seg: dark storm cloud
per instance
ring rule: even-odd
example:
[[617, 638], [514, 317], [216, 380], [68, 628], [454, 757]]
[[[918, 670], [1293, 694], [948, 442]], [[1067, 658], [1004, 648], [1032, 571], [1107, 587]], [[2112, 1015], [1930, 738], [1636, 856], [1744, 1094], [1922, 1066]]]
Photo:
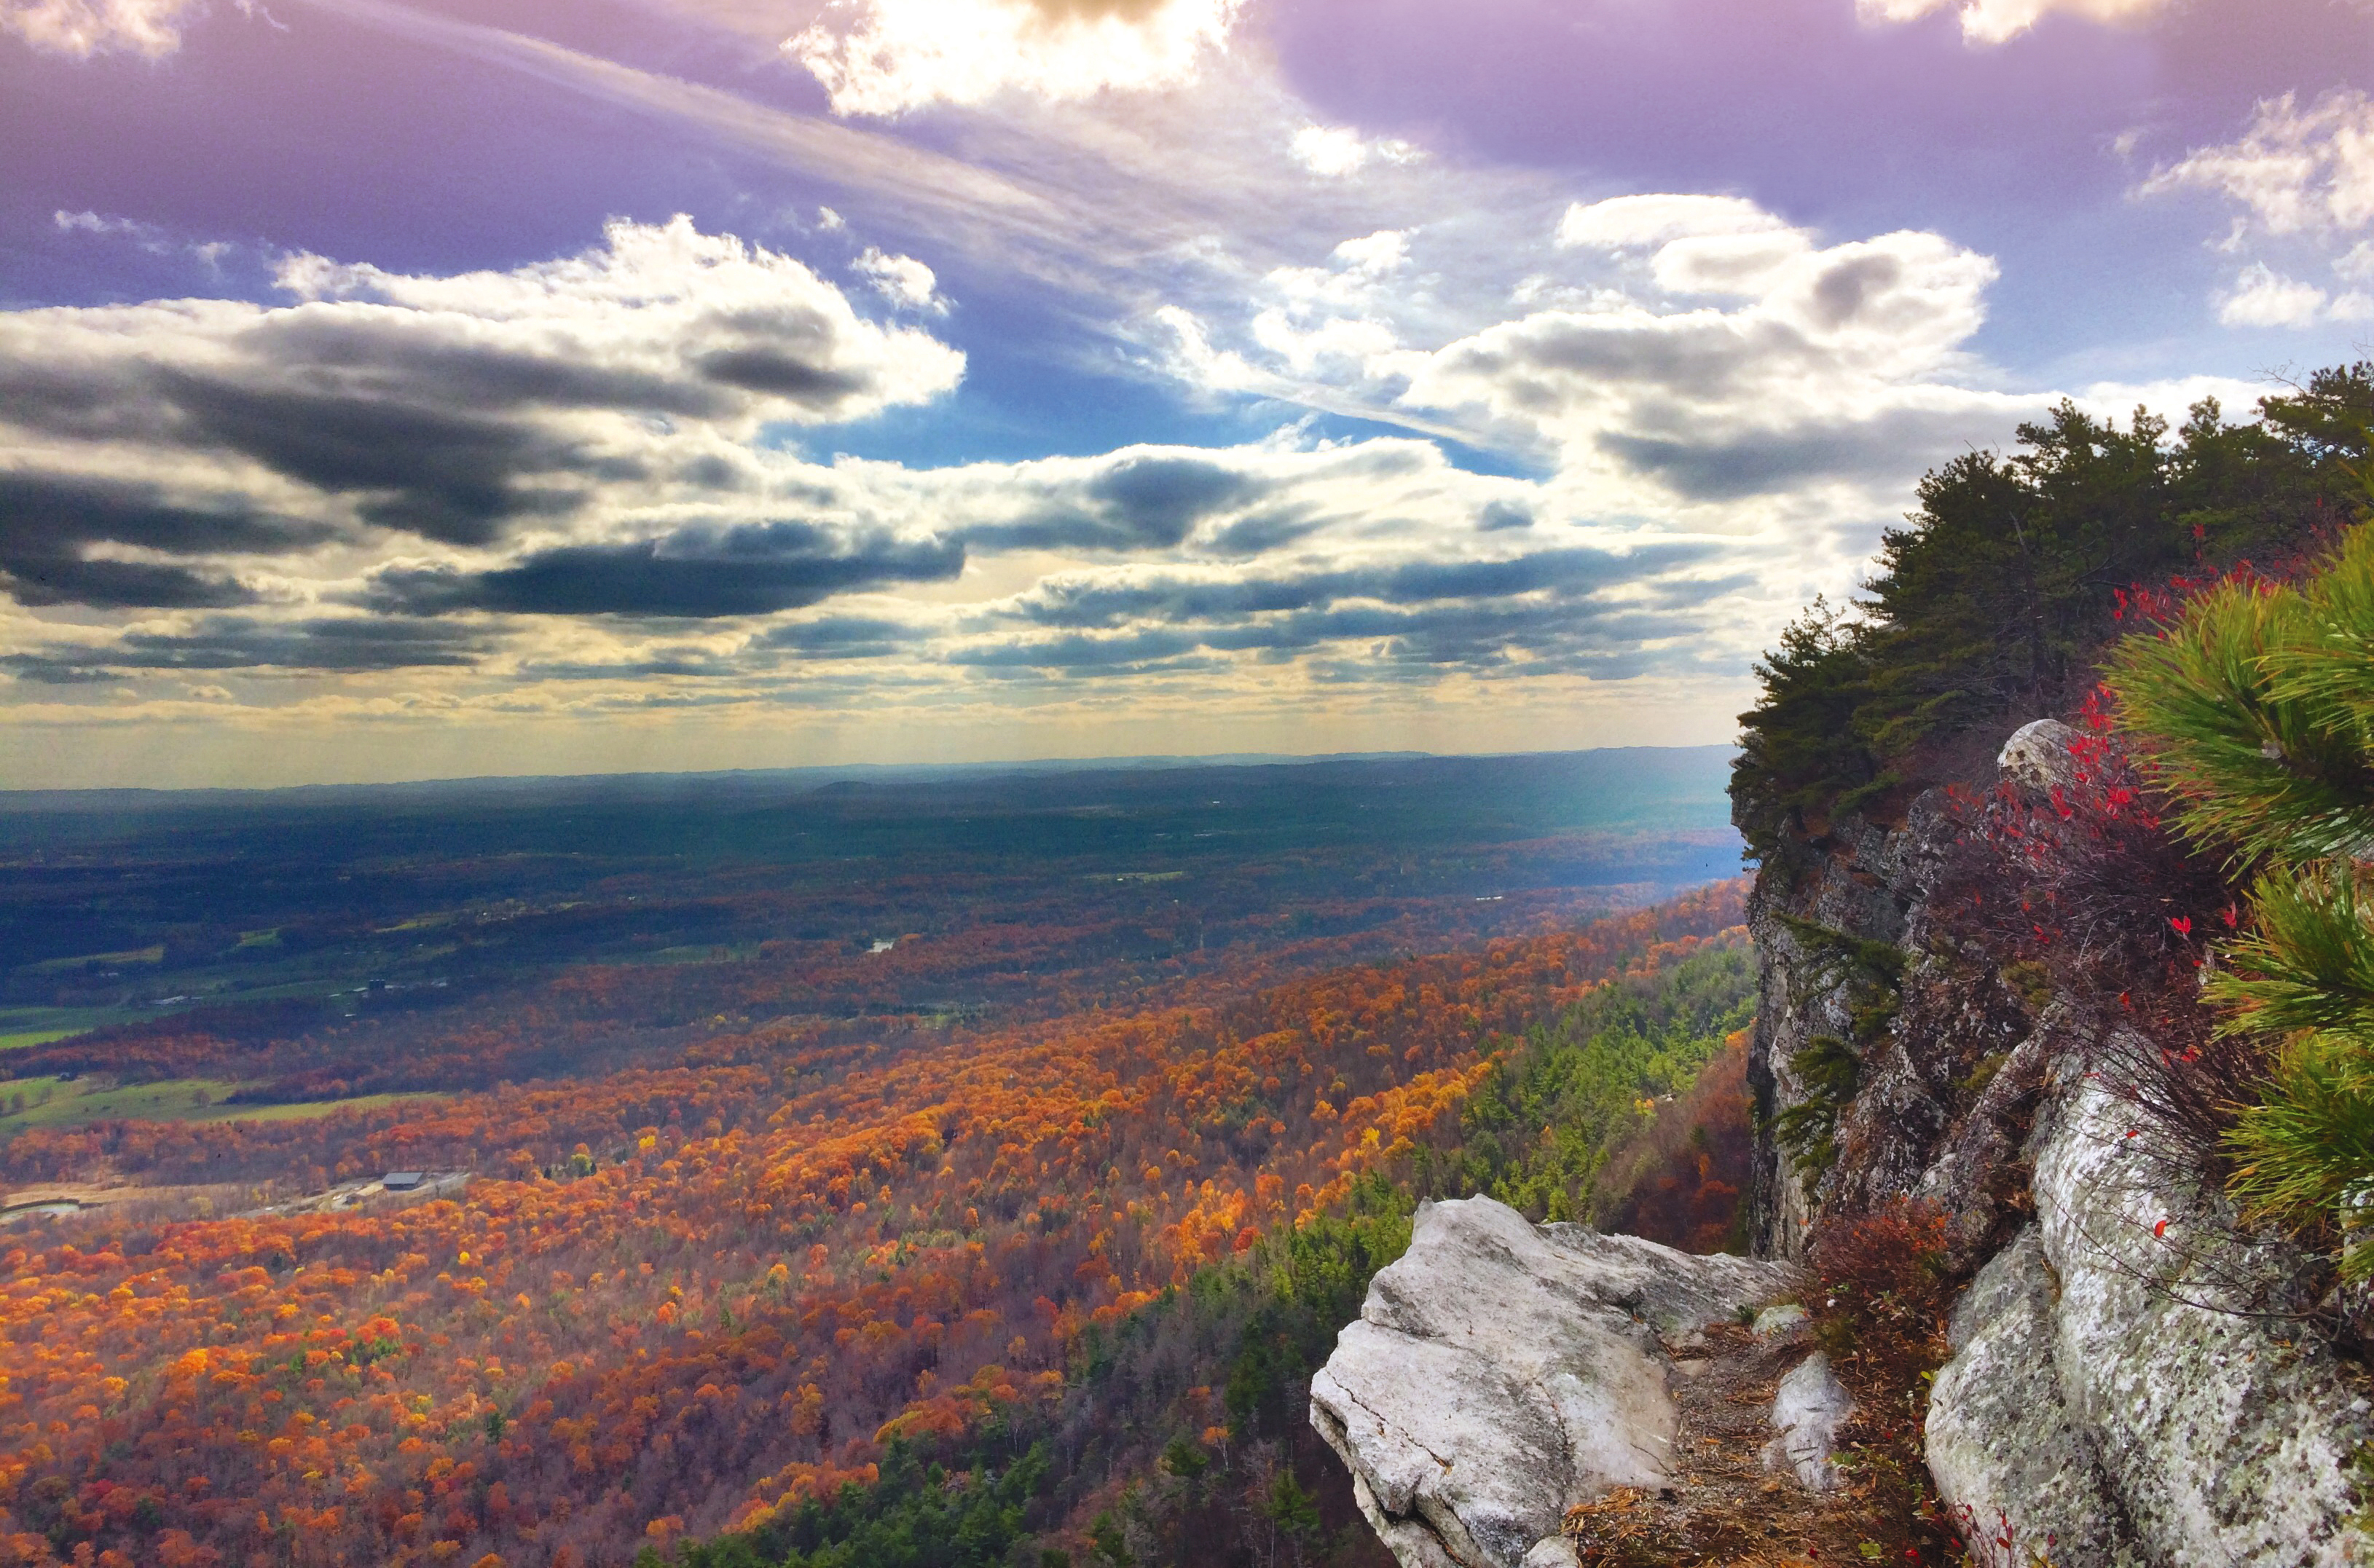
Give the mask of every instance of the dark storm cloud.
[[229, 608], [255, 603], [259, 595], [236, 579], [198, 573], [178, 566], [70, 556], [28, 557], [0, 544], [0, 583], [18, 603], [29, 606], [76, 604], [95, 608]]
[[1241, 557], [1263, 554], [1289, 545], [1324, 526], [1326, 519], [1318, 515], [1316, 507], [1304, 505], [1269, 509], [1245, 516], [1218, 530], [1205, 547], [1210, 555], [1226, 557]]
[[233, 498], [218, 506], [182, 505], [162, 499], [152, 487], [87, 477], [0, 473], [0, 587], [27, 605], [80, 604], [99, 608], [223, 608], [254, 602], [255, 593], [230, 575], [174, 564], [126, 561], [90, 554], [95, 545], [128, 545], [181, 556], [288, 553], [322, 542], [331, 532], [315, 523], [264, 515]]
[[1504, 560], [1421, 563], [1220, 582], [1160, 577], [1119, 583], [1056, 581], [1021, 599], [1013, 613], [1042, 626], [1078, 628], [1109, 627], [1137, 620], [1173, 622], [1229, 619], [1322, 607], [1343, 600], [1366, 599], [1406, 606], [1447, 600], [1497, 598], [1545, 591], [1569, 597], [1644, 579], [1710, 557], [1717, 546], [1686, 542], [1644, 545], [1624, 554], [1578, 547], [1544, 550]]
[[347, 398], [413, 400], [422, 389], [436, 388], [440, 407], [500, 414], [526, 408], [626, 408], [705, 418], [727, 413], [738, 400], [722, 385], [742, 385], [727, 375], [696, 379], [634, 367], [608, 365], [587, 354], [533, 353], [451, 334], [423, 332], [410, 311], [342, 312], [335, 305], [273, 313], [237, 336], [233, 342], [259, 366], [303, 367], [311, 381], [331, 380]]
[[[204, 444], [229, 449], [323, 491], [366, 497], [359, 509], [370, 521], [451, 544], [478, 546], [496, 539], [504, 521], [522, 515], [555, 515], [572, 510], [592, 494], [586, 481], [636, 477], [633, 465], [597, 460], [526, 421], [450, 412], [442, 408], [304, 391], [251, 390], [177, 375], [162, 379]], [[561, 486], [535, 487], [523, 481], [557, 473], [570, 476]]]
[[865, 389], [863, 379], [828, 369], [773, 346], [762, 345], [719, 351], [702, 356], [696, 363], [704, 375], [715, 381], [824, 409]]
[[379, 573], [362, 597], [367, 607], [403, 615], [428, 616], [464, 611], [537, 614], [608, 614], [697, 618], [761, 614], [810, 604], [834, 594], [892, 583], [945, 580], [958, 575], [966, 558], [961, 544], [935, 539], [910, 541], [882, 536], [848, 537], [803, 522], [775, 522], [728, 527], [688, 528], [659, 540], [556, 547], [532, 555], [514, 565], [475, 572], [452, 568], [396, 568]]
[[1417, 607], [1358, 604], [1294, 613], [1267, 620], [1229, 626], [1143, 627], [1108, 638], [1076, 633], [1039, 639], [1018, 639], [955, 652], [949, 661], [978, 668], [1118, 673], [1192, 653], [1254, 652], [1287, 658], [1346, 641], [1369, 644], [1373, 660], [1436, 667], [1507, 665], [1514, 649], [1559, 666], [1635, 647], [1643, 640], [1678, 636], [1695, 624], [1686, 617], [1569, 603], [1439, 603]]
[[[678, 221], [664, 226], [610, 225], [605, 246], [551, 267], [441, 279], [405, 277], [301, 257], [288, 260], [278, 280], [301, 301], [272, 310], [220, 299], [0, 315], [0, 428], [57, 447], [112, 442], [106, 460], [118, 476], [186, 473], [191, 455], [224, 461], [225, 483], [278, 494], [285, 486], [253, 482], [252, 464], [312, 492], [301, 504], [332, 522], [361, 521], [455, 545], [487, 547], [522, 519], [561, 520], [585, 510], [610, 488], [643, 482], [746, 489], [751, 480], [719, 451], [765, 423], [816, 424], [938, 396], [960, 378], [963, 356], [915, 331], [882, 328], [856, 317], [839, 292], [802, 266]], [[135, 592], [131, 580], [93, 582], [91, 592]], [[154, 592], [189, 595], [201, 591], [159, 578]]]
[[129, 632], [105, 649], [63, 648], [32, 653], [0, 656], [0, 665], [24, 681], [72, 685], [117, 675], [175, 672], [211, 672], [249, 668], [352, 672], [472, 664], [492, 649], [492, 638], [483, 632], [439, 624], [392, 623], [374, 619], [319, 617], [278, 624], [241, 615], [216, 615], [186, 633]]
[[820, 619], [770, 628], [753, 641], [754, 648], [796, 653], [810, 660], [838, 660], [884, 657], [899, 651], [917, 638], [916, 629], [899, 622], [863, 616], [829, 616]]
[[1701, 501], [1733, 499], [1784, 488], [1812, 479], [1842, 478], [1885, 482], [1898, 479], [1915, 465], [1933, 463], [1966, 449], [1972, 439], [1972, 422], [1967, 412], [1943, 413], [1899, 409], [1861, 423], [1746, 434], [1726, 439], [1705, 436], [1670, 437], [1609, 432], [1599, 435], [1596, 445], [1636, 474], [1655, 479], [1684, 498]]
[[966, 531], [966, 541], [988, 549], [1073, 549], [1112, 552], [1178, 547], [1200, 521], [1257, 498], [1263, 488], [1258, 480], [1220, 464], [1195, 458], [1139, 456], [1113, 464], [1083, 487], [1080, 502], [1060, 504], [1015, 522], [981, 525]]

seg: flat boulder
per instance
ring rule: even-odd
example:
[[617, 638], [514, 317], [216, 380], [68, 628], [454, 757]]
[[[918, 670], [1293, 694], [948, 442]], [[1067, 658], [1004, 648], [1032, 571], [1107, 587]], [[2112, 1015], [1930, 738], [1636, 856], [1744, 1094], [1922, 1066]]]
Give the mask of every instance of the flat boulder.
[[1408, 1253], [1374, 1277], [1359, 1319], [1343, 1330], [1330, 1362], [1312, 1380], [1311, 1422], [1350, 1468], [1362, 1512], [1405, 1568], [1517, 1568], [1565, 1550], [1560, 1527], [1569, 1509], [1622, 1486], [1655, 1491], [1668, 1484], [1677, 1415], [1668, 1388], [1675, 1366], [1661, 1343], [1789, 1293], [1798, 1278], [1790, 1265], [1685, 1254], [1636, 1237], [1604, 1235], [1576, 1225], [1534, 1226], [1508, 1206], [1482, 1197], [1421, 1206]]

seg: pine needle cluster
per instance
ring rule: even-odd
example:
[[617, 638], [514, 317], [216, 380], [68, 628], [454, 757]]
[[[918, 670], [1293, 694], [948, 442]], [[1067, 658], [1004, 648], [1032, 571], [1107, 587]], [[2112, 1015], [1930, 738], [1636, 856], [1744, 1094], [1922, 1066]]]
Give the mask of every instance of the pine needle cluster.
[[[2133, 636], [2114, 649], [2107, 672], [2124, 731], [2172, 801], [2171, 819], [2189, 839], [2250, 879], [2250, 922], [2203, 985], [2204, 997], [2221, 1011], [2220, 1032], [2278, 1041], [2258, 1103], [2241, 1107], [2227, 1137], [2239, 1162], [2234, 1188], [2259, 1211], [2293, 1224], [2365, 1230], [2374, 1210], [2374, 523], [2360, 522], [2321, 568], [2288, 586], [2240, 575], [2200, 595], [2160, 634]], [[2374, 1278], [2374, 1246], [2356, 1245], [2344, 1257], [2345, 1274]]]

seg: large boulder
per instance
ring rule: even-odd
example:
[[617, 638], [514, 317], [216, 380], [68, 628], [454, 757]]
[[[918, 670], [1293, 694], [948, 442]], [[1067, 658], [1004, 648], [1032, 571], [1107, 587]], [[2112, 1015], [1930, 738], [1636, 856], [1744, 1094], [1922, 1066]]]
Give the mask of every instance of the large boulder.
[[2187, 1175], [2187, 1162], [2095, 1075], [2071, 1072], [2032, 1144], [2037, 1225], [1984, 1269], [1960, 1302], [1952, 1328], [1956, 1352], [1934, 1382], [1927, 1429], [1929, 1464], [1944, 1498], [1991, 1536], [2004, 1527], [2022, 1544], [2057, 1537], [2051, 1560], [2060, 1568], [2147, 1562], [2190, 1568], [2332, 1568], [2374, 1557], [2356, 1524], [2355, 1456], [2373, 1433], [2368, 1402], [2298, 1315], [2308, 1304], [2290, 1293], [2307, 1271], [2286, 1243], [2249, 1234], [2218, 1194]]
[[2097, 1460], [2089, 1435], [2079, 1428], [2065, 1407], [2055, 1364], [2058, 1285], [2033, 1226], [1982, 1269], [1957, 1305], [1949, 1332], [1954, 1354], [1933, 1381], [1925, 1433], [1927, 1460], [1942, 1502], [1967, 1533], [1999, 1541], [2015, 1562], [2038, 1550], [2072, 1568], [2126, 1568], [2142, 1561], [2131, 1529]]
[[1557, 1558], [1566, 1510], [1618, 1486], [1655, 1488], [1666, 1482], [1677, 1418], [1667, 1387], [1673, 1368], [1661, 1342], [1786, 1294], [1796, 1276], [1788, 1266], [1726, 1257], [1695, 1257], [1634, 1237], [1604, 1235], [1572, 1225], [1534, 1226], [1503, 1204], [1481, 1198], [1421, 1206], [1408, 1253], [1375, 1276], [1362, 1310], [1312, 1384], [1311, 1422], [1350, 1468], [1360, 1508], [1405, 1568], [1510, 1568]]

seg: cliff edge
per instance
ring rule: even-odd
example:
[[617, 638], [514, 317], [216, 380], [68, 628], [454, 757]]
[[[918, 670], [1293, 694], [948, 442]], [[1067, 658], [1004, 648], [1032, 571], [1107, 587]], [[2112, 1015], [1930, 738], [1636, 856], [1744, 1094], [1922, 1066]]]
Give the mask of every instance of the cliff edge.
[[[1917, 1203], [1937, 1221], [1953, 1295], [1947, 1349], [1922, 1412], [1922, 1457], [1956, 1528], [1983, 1561], [2061, 1568], [2292, 1568], [2374, 1562], [2360, 1489], [2374, 1413], [2360, 1347], [2332, 1328], [2329, 1267], [2279, 1235], [2246, 1224], [2198, 1159], [2102, 1065], [2163, 1048], [2112, 1002], [1988, 963], [1938, 917], [1957, 828], [1943, 792], [1912, 800], [1898, 824], [1830, 823], [1817, 851], [1760, 872], [1750, 915], [1760, 963], [1760, 1007], [1748, 1065], [1759, 1139], [1749, 1214], [1755, 1259], [1690, 1257], [1634, 1238], [1541, 1226], [1484, 1199], [1422, 1209], [1409, 1254], [1381, 1273], [1313, 1388], [1312, 1422], [1354, 1471], [1361, 1507], [1405, 1568], [1546, 1568], [1592, 1561], [1709, 1561], [1691, 1535], [1693, 1511], [1739, 1505], [1690, 1454], [1686, 1392], [1724, 1354], [1766, 1378], [1752, 1394], [1769, 1458], [1754, 1504], [1780, 1520], [1820, 1492], [1838, 1409], [1812, 1443], [1788, 1424], [1780, 1389], [1828, 1377], [1799, 1325], [1776, 1340], [1739, 1326], [1742, 1311], [1806, 1292], [1808, 1242], [1831, 1222]], [[2066, 760], [2066, 731], [2024, 726], [2001, 760], [2014, 789], [2049, 792]], [[1592, 1548], [1593, 1517], [1617, 1510], [1661, 1524], [1628, 1535], [1624, 1554]]]

